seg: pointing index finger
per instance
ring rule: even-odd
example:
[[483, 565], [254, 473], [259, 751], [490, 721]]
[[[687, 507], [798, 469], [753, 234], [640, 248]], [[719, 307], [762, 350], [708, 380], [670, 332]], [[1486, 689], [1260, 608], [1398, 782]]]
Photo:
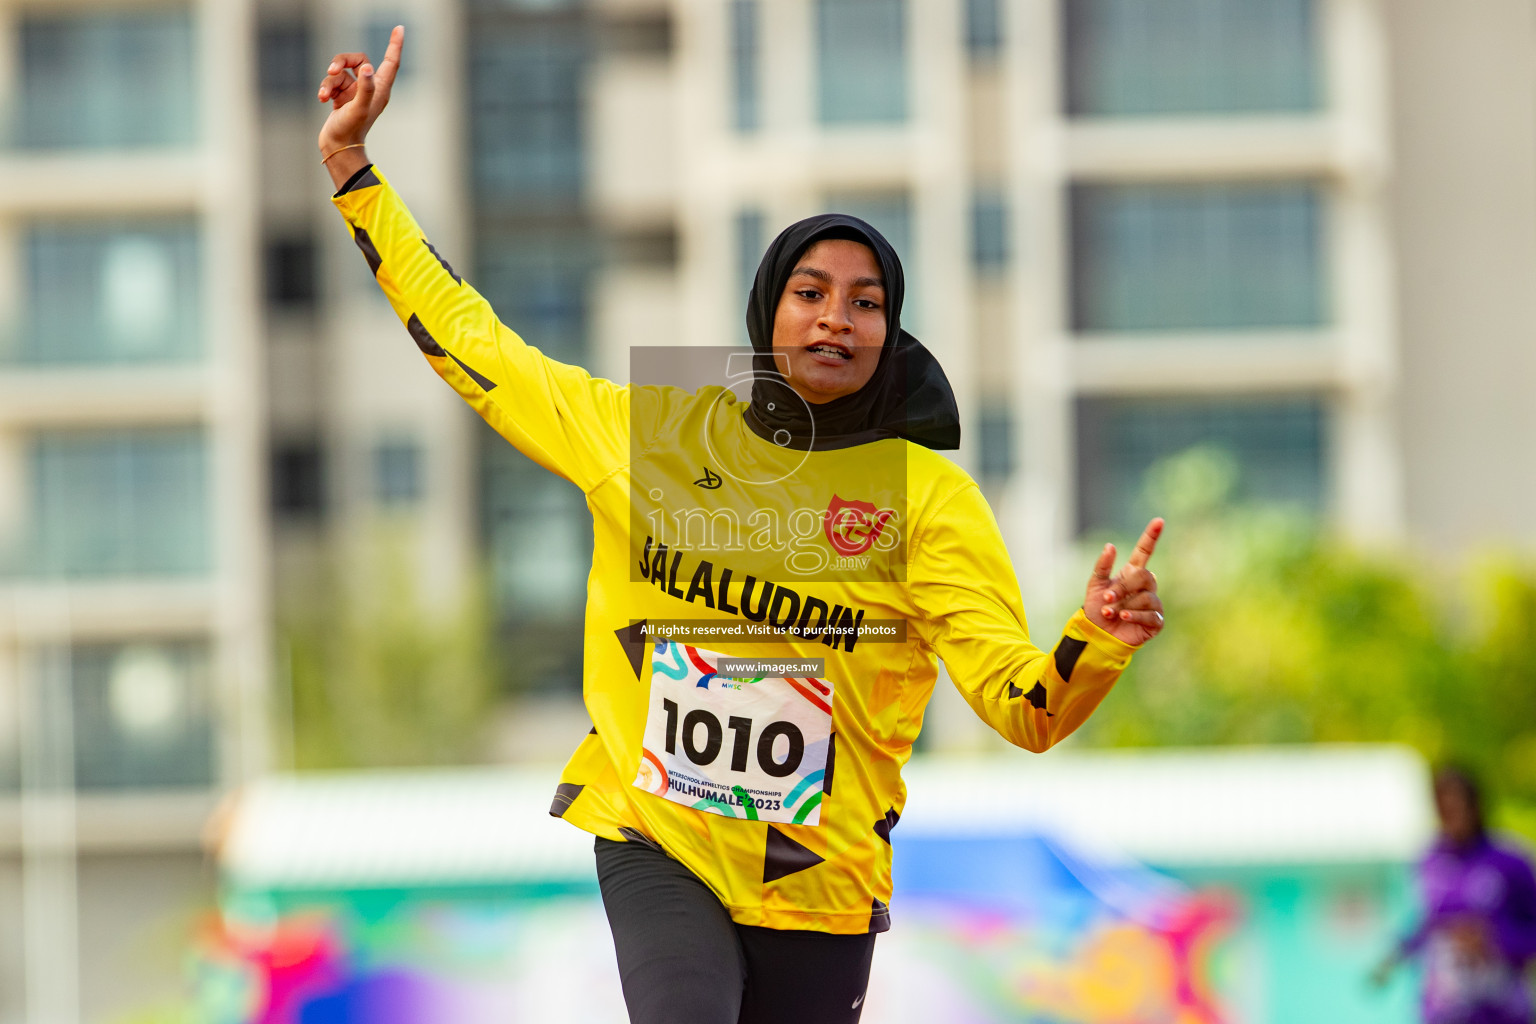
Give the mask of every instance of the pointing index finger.
[[387, 89], [391, 85], [399, 69], [405, 31], [403, 25], [398, 25], [392, 30], [385, 54], [378, 67], [379, 84]]
[[1165, 520], [1159, 516], [1150, 521], [1137, 543], [1135, 549], [1128, 559], [1127, 565], [1143, 568], [1154, 551], [1158, 540], [1165, 524]]

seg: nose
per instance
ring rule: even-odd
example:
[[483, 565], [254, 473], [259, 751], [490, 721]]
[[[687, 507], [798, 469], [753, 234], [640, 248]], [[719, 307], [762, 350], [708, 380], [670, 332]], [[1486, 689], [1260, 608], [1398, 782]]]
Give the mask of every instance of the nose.
[[853, 326], [850, 313], [845, 307], [845, 303], [839, 301], [834, 297], [829, 296], [824, 304], [818, 319], [818, 326], [834, 334], [851, 333]]

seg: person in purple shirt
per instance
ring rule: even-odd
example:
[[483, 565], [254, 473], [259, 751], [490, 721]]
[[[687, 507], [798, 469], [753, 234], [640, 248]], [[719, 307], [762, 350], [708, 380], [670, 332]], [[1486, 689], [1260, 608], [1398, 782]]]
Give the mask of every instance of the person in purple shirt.
[[1417, 957], [1423, 970], [1422, 1011], [1425, 1024], [1534, 1024], [1536, 1017], [1524, 975], [1527, 966], [1536, 956], [1536, 879], [1529, 861], [1512, 847], [1492, 842], [1485, 831], [1480, 790], [1469, 774], [1447, 767], [1434, 775], [1434, 797], [1442, 832], [1419, 865], [1417, 877], [1425, 916], [1374, 974], [1379, 983], [1402, 961]]

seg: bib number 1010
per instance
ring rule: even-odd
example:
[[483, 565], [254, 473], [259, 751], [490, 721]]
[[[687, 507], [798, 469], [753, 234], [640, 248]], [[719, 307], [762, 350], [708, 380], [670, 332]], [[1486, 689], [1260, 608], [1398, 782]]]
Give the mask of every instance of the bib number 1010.
[[[751, 718], [730, 715], [723, 727], [719, 718], [708, 710], [694, 708], [681, 717], [681, 743], [684, 755], [697, 766], [712, 765], [721, 754], [727, 729], [732, 733], [730, 770], [741, 772], [747, 771], [749, 754], [753, 752], [752, 740], [755, 724]], [[777, 778], [791, 775], [798, 769], [804, 756], [805, 742], [801, 730], [793, 723], [775, 720], [756, 733], [755, 754], [758, 768], [766, 775]], [[668, 754], [677, 754], [680, 707], [672, 700], [663, 698], [662, 705], [666, 716], [665, 731], [665, 747]], [[787, 738], [787, 751], [782, 761], [774, 758], [774, 748], [780, 736]]]

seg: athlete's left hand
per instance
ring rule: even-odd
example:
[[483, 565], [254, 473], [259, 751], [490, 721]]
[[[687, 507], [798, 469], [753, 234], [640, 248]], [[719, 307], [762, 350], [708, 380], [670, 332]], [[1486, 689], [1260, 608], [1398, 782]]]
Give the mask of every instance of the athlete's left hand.
[[1106, 544], [1096, 562], [1089, 582], [1083, 607], [1086, 614], [1099, 626], [1127, 644], [1137, 647], [1161, 632], [1164, 624], [1163, 605], [1158, 595], [1156, 577], [1146, 566], [1164, 527], [1164, 520], [1159, 517], [1149, 523], [1124, 567], [1118, 575], [1112, 575], [1116, 554], [1114, 544]]

